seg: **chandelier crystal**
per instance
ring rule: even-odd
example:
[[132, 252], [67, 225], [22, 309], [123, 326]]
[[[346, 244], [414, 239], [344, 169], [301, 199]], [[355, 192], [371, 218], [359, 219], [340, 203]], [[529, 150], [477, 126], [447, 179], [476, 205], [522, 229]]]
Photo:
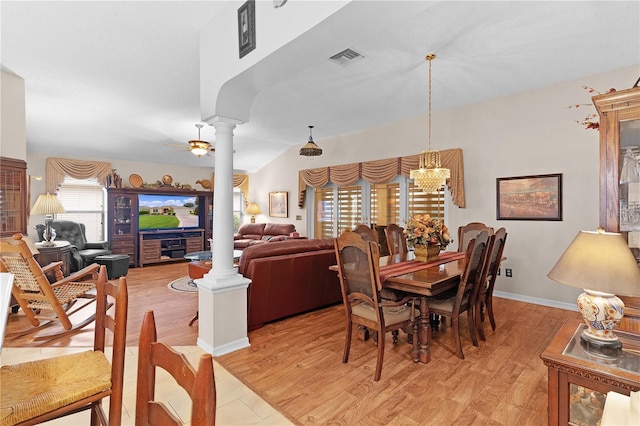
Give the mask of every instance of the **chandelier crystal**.
[[440, 152], [436, 150], [431, 150], [431, 138], [432, 106], [431, 97], [432, 90], [431, 73], [432, 75], [431, 66], [432, 60], [436, 58], [436, 54], [428, 54], [425, 59], [429, 61], [428, 88], [428, 151], [422, 151], [419, 157], [419, 169], [410, 171], [410, 178], [425, 192], [436, 192], [446, 184], [446, 180], [450, 177], [450, 170], [441, 166]]

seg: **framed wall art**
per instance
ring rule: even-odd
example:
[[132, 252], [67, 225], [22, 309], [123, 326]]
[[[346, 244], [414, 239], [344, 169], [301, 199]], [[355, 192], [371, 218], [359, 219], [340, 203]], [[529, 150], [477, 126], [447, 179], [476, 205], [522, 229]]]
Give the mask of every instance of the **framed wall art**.
[[548, 174], [544, 175], [524, 176], [500, 178], [496, 178], [497, 203], [496, 220], [531, 220], [562, 221], [562, 174]]
[[255, 22], [255, 0], [247, 0], [238, 10], [238, 30], [239, 52], [239, 57], [241, 58], [251, 51], [255, 49], [256, 45]]
[[278, 192], [269, 192], [269, 216], [273, 217], [288, 218], [288, 192], [284, 191]]

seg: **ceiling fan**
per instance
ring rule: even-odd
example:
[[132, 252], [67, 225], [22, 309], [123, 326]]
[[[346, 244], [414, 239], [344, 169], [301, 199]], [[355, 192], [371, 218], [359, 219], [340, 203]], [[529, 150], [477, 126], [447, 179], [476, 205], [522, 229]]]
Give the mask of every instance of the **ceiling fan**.
[[200, 139], [200, 129], [204, 127], [204, 125], [199, 123], [194, 125], [198, 128], [198, 139], [188, 141], [188, 146], [185, 147], [184, 144], [177, 145], [175, 144], [167, 144], [168, 146], [172, 146], [181, 148], [185, 148], [196, 156], [200, 157], [204, 155], [210, 155], [209, 153], [215, 152], [215, 149], [211, 147], [211, 143], [204, 141]]

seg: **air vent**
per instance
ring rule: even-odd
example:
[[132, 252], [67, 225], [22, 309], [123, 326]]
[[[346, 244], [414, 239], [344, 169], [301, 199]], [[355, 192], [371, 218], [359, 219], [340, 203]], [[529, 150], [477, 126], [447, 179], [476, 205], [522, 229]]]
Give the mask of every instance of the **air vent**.
[[360, 60], [364, 58], [364, 56], [352, 49], [348, 48], [330, 57], [331, 60], [336, 62], [344, 66], [351, 64]]

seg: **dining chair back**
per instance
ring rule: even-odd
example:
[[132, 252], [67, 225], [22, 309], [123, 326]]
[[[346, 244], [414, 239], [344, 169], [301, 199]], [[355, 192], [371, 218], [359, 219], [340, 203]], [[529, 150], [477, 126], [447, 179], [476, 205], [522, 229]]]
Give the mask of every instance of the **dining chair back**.
[[[16, 234], [12, 237], [0, 239], [0, 272], [8, 272], [14, 274], [14, 284], [12, 288], [12, 294], [31, 325], [28, 329], [13, 332], [6, 337], [13, 337], [33, 333], [56, 323], [63, 325], [61, 331], [45, 335], [39, 335], [35, 338], [39, 340], [56, 338], [76, 332], [95, 320], [95, 313], [87, 314], [82, 321], [72, 323], [70, 316], [95, 302], [95, 294], [90, 292], [96, 288], [97, 271], [100, 265], [93, 264], [64, 278], [61, 270], [62, 262], [54, 262], [44, 267], [40, 266], [34, 257], [38, 252], [36, 247], [20, 234]], [[51, 284], [47, 275], [55, 277], [56, 281]]]
[[362, 236], [361, 237], [367, 241], [373, 241], [377, 243], [378, 243], [378, 238], [377, 234], [374, 229], [364, 224], [358, 224], [354, 229], [353, 231], [358, 234]]
[[478, 234], [482, 231], [486, 230], [490, 236], [494, 232], [493, 228], [488, 226], [483, 223], [479, 222], [471, 222], [466, 225], [458, 227], [458, 252], [465, 252], [468, 244]]
[[[201, 354], [197, 372], [183, 354], [178, 352], [165, 343], [158, 342], [153, 311], [147, 310], [144, 315], [139, 339], [138, 370], [137, 377], [135, 422], [136, 426], [147, 425], [183, 425], [184, 423], [161, 402], [156, 400], [156, 368], [160, 368], [170, 374], [178, 385], [184, 389], [192, 400], [190, 425], [207, 426], [215, 424], [216, 404], [216, 393], [212, 354]], [[167, 385], [163, 381], [163, 390]]]
[[[398, 339], [398, 329], [412, 330], [413, 334], [417, 333], [417, 325], [415, 318], [419, 313], [415, 308], [414, 297], [407, 296], [397, 301], [382, 301], [380, 294], [382, 288], [379, 275], [379, 253], [377, 244], [372, 241], [367, 241], [355, 232], [347, 231], [334, 240], [336, 256], [345, 312], [346, 326], [345, 343], [342, 362], [347, 364], [351, 345], [353, 324], [358, 324], [376, 332], [378, 337], [377, 342], [378, 348], [374, 382], [380, 379], [383, 363], [386, 332], [391, 331], [394, 344]], [[414, 359], [417, 355], [417, 338], [412, 338]]]
[[[96, 284], [96, 314], [93, 350], [87, 351], [19, 364], [2, 366], [0, 370], [2, 387], [13, 391], [1, 393], [1, 413], [0, 424], [30, 425], [44, 422], [86, 410], [91, 410], [91, 425], [117, 425], [121, 424], [128, 301], [126, 278], [122, 277], [116, 282], [107, 281], [106, 266], [101, 266]], [[105, 355], [108, 329], [112, 337], [111, 357]], [[102, 400], [109, 396], [109, 415], [107, 416], [102, 406]]]
[[486, 257], [491, 238], [485, 229], [469, 242], [465, 255], [465, 268], [460, 278], [456, 293], [443, 298], [433, 297], [429, 299], [429, 314], [451, 318], [452, 325], [456, 348], [456, 353], [459, 358], [464, 359], [463, 351], [459, 333], [459, 317], [462, 313], [467, 312], [468, 326], [473, 345], [478, 347], [478, 341], [476, 336], [474, 310], [475, 303], [478, 293], [478, 286], [482, 276]]
[[407, 253], [408, 250], [407, 245], [406, 237], [404, 233], [404, 229], [396, 224], [391, 223], [385, 228], [385, 232], [388, 248], [389, 254], [392, 255]]
[[479, 332], [480, 339], [486, 340], [482, 325], [485, 309], [489, 318], [492, 330], [496, 329], [493, 307], [493, 293], [496, 279], [498, 275], [498, 270], [500, 266], [507, 237], [506, 229], [503, 227], [497, 230], [493, 236], [494, 238], [491, 248], [487, 255], [485, 265], [485, 274], [486, 278], [481, 282], [475, 310], [476, 326]]

